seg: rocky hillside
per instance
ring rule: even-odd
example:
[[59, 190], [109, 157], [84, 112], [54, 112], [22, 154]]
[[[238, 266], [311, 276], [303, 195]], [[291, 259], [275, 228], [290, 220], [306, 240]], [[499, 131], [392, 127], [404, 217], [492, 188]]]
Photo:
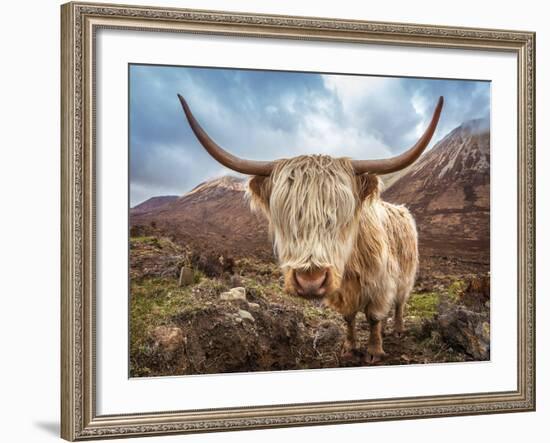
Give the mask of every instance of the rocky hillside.
[[430, 254], [445, 255], [464, 255], [475, 256], [484, 261], [488, 261], [490, 224], [490, 136], [487, 122], [482, 120], [472, 120], [456, 128], [439, 142], [387, 188], [383, 195], [386, 200], [397, 203], [405, 204], [413, 213], [417, 222], [421, 247]]
[[213, 249], [234, 257], [253, 257], [270, 259], [272, 250], [268, 237], [266, 221], [261, 216], [251, 212], [244, 193], [246, 182], [242, 179], [230, 176], [226, 176], [202, 183], [188, 193], [179, 198], [173, 199], [154, 210], [146, 211], [139, 210], [140, 205], [130, 211], [130, 225], [138, 231], [138, 235], [151, 235], [151, 226], [165, 235], [194, 249]]
[[151, 212], [155, 212], [164, 206], [178, 199], [178, 196], [156, 196], [158, 197], [153, 197], [130, 209], [132, 215], [142, 214]]

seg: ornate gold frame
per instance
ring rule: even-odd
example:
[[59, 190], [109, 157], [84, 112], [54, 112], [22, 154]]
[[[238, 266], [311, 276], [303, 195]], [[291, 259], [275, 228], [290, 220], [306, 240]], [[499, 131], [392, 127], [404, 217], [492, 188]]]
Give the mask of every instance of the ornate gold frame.
[[[61, 436], [69, 441], [99, 438], [326, 424], [523, 411], [533, 411], [535, 407], [535, 33], [528, 32], [311, 18], [102, 4], [68, 3], [61, 7], [62, 37], [61, 43], [62, 107], [61, 121], [62, 159], [62, 223]], [[425, 397], [235, 408], [120, 415], [98, 416], [95, 410], [94, 332], [95, 258], [94, 84], [94, 34], [100, 28], [179, 32], [384, 44], [505, 51], [516, 53], [518, 61], [518, 318], [518, 382], [516, 391]]]

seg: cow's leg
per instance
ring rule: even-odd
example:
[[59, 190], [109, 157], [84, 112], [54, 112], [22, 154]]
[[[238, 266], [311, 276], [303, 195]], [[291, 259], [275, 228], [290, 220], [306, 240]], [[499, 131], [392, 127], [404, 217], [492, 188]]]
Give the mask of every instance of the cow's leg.
[[355, 325], [356, 313], [351, 314], [343, 316], [347, 326], [346, 337], [342, 349], [341, 353], [343, 357], [350, 357], [353, 353], [356, 348], [356, 335], [355, 331], [356, 329]]
[[376, 363], [381, 361], [386, 354], [383, 349], [383, 340], [382, 336], [383, 326], [383, 321], [371, 316], [367, 314], [367, 318], [370, 326], [370, 331], [367, 346], [367, 352], [366, 359], [367, 363]]
[[393, 328], [395, 336], [400, 337], [403, 335], [405, 329], [404, 328], [403, 318], [404, 310], [405, 303], [401, 301], [397, 301], [396, 303], [394, 315]]

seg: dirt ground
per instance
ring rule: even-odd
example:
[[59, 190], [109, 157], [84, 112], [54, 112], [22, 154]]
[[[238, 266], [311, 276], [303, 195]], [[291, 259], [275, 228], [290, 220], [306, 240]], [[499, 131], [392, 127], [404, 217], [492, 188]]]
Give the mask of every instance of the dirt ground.
[[[248, 259], [235, 260], [221, 256], [197, 256], [166, 239], [153, 237], [136, 237], [131, 239], [130, 349], [131, 377], [148, 376], [309, 369], [334, 367], [363, 366], [369, 325], [361, 314], [357, 322], [358, 351], [345, 358], [340, 356], [346, 326], [338, 313], [300, 298], [288, 296], [282, 290], [282, 277], [275, 263]], [[450, 257], [429, 256], [422, 259], [417, 284], [409, 301], [405, 321], [407, 332], [400, 338], [393, 335], [391, 318], [387, 321], [384, 330], [384, 349], [387, 355], [380, 365], [418, 364], [486, 360], [490, 357], [489, 334], [489, 291], [488, 264], [474, 260], [463, 261]], [[180, 269], [186, 268], [185, 279], [179, 284]]]

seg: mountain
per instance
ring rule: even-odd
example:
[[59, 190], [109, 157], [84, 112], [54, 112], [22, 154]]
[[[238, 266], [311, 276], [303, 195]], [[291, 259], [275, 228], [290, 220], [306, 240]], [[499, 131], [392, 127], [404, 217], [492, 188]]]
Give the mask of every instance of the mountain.
[[161, 208], [161, 207], [178, 199], [180, 197], [171, 195], [169, 196], [161, 196], [153, 197], [141, 203], [130, 209], [131, 214], [138, 214], [142, 213], [153, 212]]
[[485, 261], [489, 259], [490, 233], [490, 135], [487, 120], [473, 120], [463, 124], [452, 131], [394, 181], [383, 193], [383, 198], [391, 202], [404, 204], [411, 210], [416, 220], [421, 248], [432, 254], [446, 255], [474, 256]]
[[[384, 200], [406, 205], [415, 217], [419, 234], [420, 251], [422, 256], [465, 258], [487, 264], [489, 260], [490, 204], [490, 139], [487, 121], [473, 120], [463, 124], [452, 131], [410, 167], [392, 175], [382, 177], [386, 188], [383, 194]], [[202, 183], [182, 197], [169, 196], [152, 198], [130, 210], [130, 223], [141, 236], [150, 232], [170, 237], [177, 242], [198, 251], [209, 250], [222, 253], [226, 252], [235, 257], [255, 257], [268, 260], [272, 258], [272, 247], [269, 240], [267, 223], [261, 215], [252, 213], [245, 197], [245, 180], [231, 176], [226, 176]]]
[[267, 259], [271, 257], [272, 248], [268, 238], [267, 223], [260, 214], [251, 213], [245, 197], [246, 180], [230, 176], [225, 176], [202, 183], [183, 196], [171, 200], [151, 211], [135, 211], [136, 207], [130, 212], [130, 223], [132, 227], [152, 226], [164, 235], [171, 237], [179, 243], [187, 245], [196, 250], [209, 250], [229, 254], [236, 257], [254, 256]]

